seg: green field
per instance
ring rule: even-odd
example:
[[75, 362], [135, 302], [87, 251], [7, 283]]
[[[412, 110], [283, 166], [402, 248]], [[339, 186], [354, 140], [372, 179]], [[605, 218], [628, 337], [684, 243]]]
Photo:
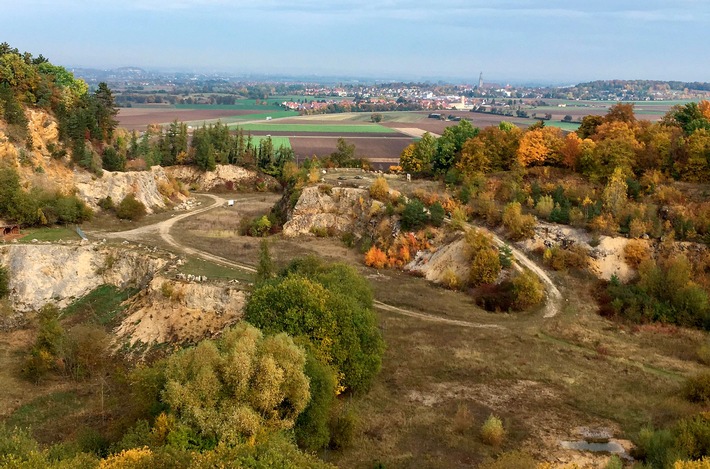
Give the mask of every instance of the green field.
[[239, 127], [245, 131], [274, 132], [286, 132], [339, 133], [345, 134], [348, 133], [396, 133], [392, 129], [375, 124], [353, 125], [345, 125], [329, 124], [325, 125], [319, 124], [290, 124], [268, 123], [260, 123], [256, 124], [248, 124], [237, 126], [229, 126], [234, 128]]
[[545, 121], [545, 126], [550, 127], [556, 127], [566, 131], [576, 131], [580, 126], [580, 124], [576, 123], [562, 122], [549, 120], [551, 121]]
[[74, 229], [66, 227], [60, 227], [31, 228], [26, 230], [21, 230], [24, 235], [19, 241], [25, 242], [29, 242], [36, 238], [39, 241], [46, 241], [75, 240], [81, 239]]
[[[278, 136], [272, 136], [271, 138], [274, 149], [278, 149], [280, 147], [291, 148], [291, 144], [288, 137]], [[266, 140], [267, 136], [252, 136], [252, 138], [254, 145], [258, 145], [262, 140]]]

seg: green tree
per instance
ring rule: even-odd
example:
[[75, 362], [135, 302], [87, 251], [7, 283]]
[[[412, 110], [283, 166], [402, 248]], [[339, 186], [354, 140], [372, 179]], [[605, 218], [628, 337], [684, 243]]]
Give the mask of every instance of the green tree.
[[404, 230], [415, 230], [427, 224], [429, 220], [429, 215], [423, 203], [418, 199], [411, 199], [405, 206], [401, 216], [401, 225]]
[[353, 268], [342, 264], [324, 265], [312, 257], [292, 263], [287, 267], [279, 278], [263, 283], [255, 288], [245, 308], [245, 319], [269, 333], [284, 332], [309, 342], [315, 355], [321, 362], [329, 365], [342, 374], [342, 385], [355, 392], [367, 390], [380, 368], [384, 345], [372, 310], [372, 295], [369, 285]]
[[273, 278], [275, 274], [275, 270], [272, 258], [269, 250], [268, 241], [264, 239], [260, 242], [259, 259], [259, 263], [257, 267], [256, 278], [256, 282], [260, 283]]
[[98, 128], [100, 136], [100, 140], [104, 142], [109, 142], [112, 140], [114, 131], [118, 124], [116, 117], [118, 112], [112, 92], [105, 82], [100, 82], [97, 89], [94, 94], [96, 127]]
[[261, 331], [247, 324], [241, 324], [224, 332], [221, 338], [216, 342], [205, 340], [195, 347], [178, 352], [168, 358], [165, 370], [166, 382], [162, 397], [181, 421], [196, 431], [201, 437], [234, 444], [254, 436], [263, 429], [282, 430], [292, 428], [298, 415], [304, 410], [310, 398], [308, 378], [304, 375], [305, 353], [285, 333], [265, 337]]
[[335, 165], [340, 167], [345, 166], [352, 160], [354, 159], [355, 153], [355, 144], [348, 144], [345, 138], [339, 137], [337, 141], [336, 148], [335, 152], [331, 153], [330, 158]]
[[479, 133], [479, 129], [474, 127], [468, 120], [462, 120], [455, 126], [446, 127], [441, 137], [437, 141], [437, 149], [432, 164], [434, 172], [440, 174], [444, 174], [454, 166], [466, 141], [474, 137]]

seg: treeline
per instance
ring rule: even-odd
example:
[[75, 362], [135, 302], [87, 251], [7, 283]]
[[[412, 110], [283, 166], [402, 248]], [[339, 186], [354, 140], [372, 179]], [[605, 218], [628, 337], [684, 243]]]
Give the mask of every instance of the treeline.
[[179, 164], [193, 164], [205, 171], [214, 170], [217, 164], [232, 164], [260, 170], [267, 174], [279, 177], [285, 163], [294, 159], [294, 152], [290, 147], [282, 146], [276, 148], [270, 136], [256, 138], [240, 129], [233, 134], [227, 125], [219, 123], [206, 125], [195, 129], [189, 136], [187, 125], [176, 120], [166, 127], [152, 126], [139, 137], [135, 131], [130, 134], [119, 133], [114, 140], [113, 144], [105, 148], [102, 155], [102, 164], [104, 169], [112, 171], [123, 171], [127, 169], [141, 169], [155, 165], [169, 166]]
[[56, 116], [59, 124], [59, 133], [61, 141], [72, 150], [73, 161], [84, 167], [96, 171], [100, 170], [100, 160], [96, 151], [105, 144], [111, 142], [117, 123], [115, 116], [117, 112], [111, 91], [105, 83], [100, 83], [96, 91], [91, 94], [85, 82], [75, 79], [72, 73], [62, 67], [53, 65], [41, 55], [34, 57], [29, 52], [21, 53], [15, 48], [11, 48], [7, 43], [1, 43], [0, 48], [0, 104], [1, 116], [9, 125], [8, 137], [16, 144], [23, 144], [30, 150], [33, 145], [24, 110], [25, 106], [42, 109]]
[[413, 101], [408, 101], [403, 98], [401, 98], [396, 101], [381, 103], [374, 103], [363, 101], [353, 103], [348, 101], [329, 103], [325, 106], [312, 109], [306, 109], [299, 111], [303, 115], [330, 114], [338, 113], [359, 112], [376, 112], [399, 111], [414, 111], [426, 109], [420, 103]]
[[10, 167], [0, 167], [0, 218], [27, 226], [80, 223], [90, 219], [93, 214], [90, 208], [75, 195], [65, 195], [58, 192], [49, 192], [39, 188], [34, 188], [29, 191], [22, 190], [19, 176], [16, 170]]

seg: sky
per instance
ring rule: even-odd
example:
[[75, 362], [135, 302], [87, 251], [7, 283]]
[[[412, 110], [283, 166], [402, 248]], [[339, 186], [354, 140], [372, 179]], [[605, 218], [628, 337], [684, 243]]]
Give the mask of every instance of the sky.
[[68, 67], [107, 68], [135, 66], [153, 70], [175, 70], [245, 74], [279, 74], [364, 77], [408, 80], [447, 77], [475, 84], [481, 71], [485, 79], [499, 82], [569, 84], [600, 79], [646, 79], [696, 81], [710, 81], [710, 62], [707, 48], [710, 44], [710, 0], [697, 0], [358, 0], [0, 0], [0, 41]]

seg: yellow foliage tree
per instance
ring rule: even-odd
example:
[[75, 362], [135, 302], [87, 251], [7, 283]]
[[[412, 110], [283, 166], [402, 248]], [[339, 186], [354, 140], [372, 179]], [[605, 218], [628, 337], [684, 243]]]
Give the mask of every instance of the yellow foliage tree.
[[699, 109], [702, 114], [704, 118], [710, 120], [710, 101], [706, 100], [701, 100], [699, 104]]
[[477, 173], [484, 173], [489, 171], [491, 166], [491, 162], [486, 152], [485, 144], [479, 138], [473, 138], [466, 141], [463, 145], [459, 161], [456, 165], [456, 168], [464, 175], [469, 177]]
[[524, 133], [520, 140], [519, 147], [517, 151], [517, 158], [521, 166], [526, 167], [534, 165], [539, 165], [544, 164], [550, 154], [550, 149], [547, 147], [544, 134], [542, 129], [536, 129]]

